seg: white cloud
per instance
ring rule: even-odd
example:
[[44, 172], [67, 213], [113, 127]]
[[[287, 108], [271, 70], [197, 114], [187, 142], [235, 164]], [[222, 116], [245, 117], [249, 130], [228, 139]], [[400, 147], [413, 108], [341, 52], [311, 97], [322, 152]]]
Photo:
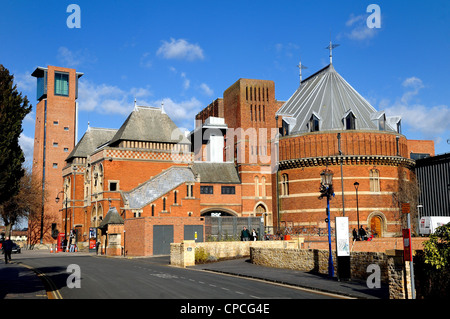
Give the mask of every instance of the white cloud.
[[19, 139], [19, 144], [22, 149], [23, 152], [25, 157], [25, 166], [29, 165], [31, 167], [33, 155], [34, 145], [34, 138], [26, 136], [24, 133], [21, 133]]
[[200, 84], [200, 89], [202, 90], [204, 94], [208, 96], [212, 96], [214, 93], [214, 92], [207, 84], [203, 83]]
[[141, 57], [140, 62], [140, 66], [146, 68], [150, 68], [152, 66], [152, 62], [150, 58], [150, 54], [149, 52], [145, 52]]
[[36, 83], [36, 78], [35, 78], [30, 74], [33, 72], [27, 72], [19, 74], [15, 74], [14, 77], [14, 84], [16, 84], [19, 92], [26, 92], [22, 94], [24, 94], [28, 92], [33, 92], [35, 91]]
[[164, 41], [160, 48], [157, 51], [157, 55], [159, 55], [166, 59], [181, 59], [191, 61], [198, 59], [203, 60], [204, 56], [202, 48], [196, 44], [192, 44], [185, 40], [181, 39], [176, 40], [171, 37], [170, 42]]
[[57, 57], [63, 65], [65, 67], [70, 67], [75, 68], [82, 64], [96, 62], [96, 58], [86, 49], [81, 49], [74, 52], [63, 46], [58, 48], [58, 52]]
[[192, 123], [195, 116], [198, 112], [202, 109], [203, 103], [194, 97], [190, 99], [178, 102], [173, 100], [170, 98], [165, 98], [161, 100], [155, 101], [148, 105], [156, 107], [161, 107], [161, 103], [164, 103], [164, 110], [169, 116], [178, 126], [187, 127]]
[[412, 89], [409, 91], [405, 92], [401, 98], [402, 103], [408, 103], [411, 99], [412, 97], [417, 95], [418, 94], [420, 89], [424, 88], [424, 86], [422, 80], [416, 77], [412, 77], [405, 79], [403, 83], [402, 84], [403, 87]]
[[[134, 99], [145, 98], [152, 95], [151, 91], [147, 88], [132, 88], [128, 91], [125, 91], [115, 86], [104, 84], [98, 85], [84, 80], [80, 80], [79, 85], [79, 107], [81, 111], [94, 111], [103, 114], [119, 114], [126, 115], [130, 113], [134, 106]], [[139, 99], [136, 103], [140, 104]]]
[[[434, 139], [437, 143], [443, 138], [438, 135], [442, 135], [449, 131], [448, 123], [450, 123], [450, 107], [447, 105], [428, 106], [420, 103], [413, 103], [411, 98], [419, 94], [420, 89], [425, 87], [421, 79], [414, 77], [410, 77], [403, 81], [402, 86], [408, 90], [391, 105], [385, 108], [386, 114], [389, 116], [400, 115], [402, 118], [402, 123], [409, 128], [411, 132], [416, 132], [422, 134], [425, 138]], [[383, 100], [383, 106], [387, 106], [387, 101]]]
[[367, 16], [363, 15], [357, 15], [351, 14], [349, 18], [345, 23], [346, 27], [350, 28], [352, 29], [341, 34], [337, 37], [341, 37], [343, 36], [353, 40], [361, 41], [370, 39], [374, 37], [380, 29], [374, 28], [369, 28], [367, 25]]
[[181, 77], [183, 80], [183, 87], [185, 90], [189, 89], [190, 85], [190, 80], [187, 78], [185, 73], [183, 72], [181, 73]]

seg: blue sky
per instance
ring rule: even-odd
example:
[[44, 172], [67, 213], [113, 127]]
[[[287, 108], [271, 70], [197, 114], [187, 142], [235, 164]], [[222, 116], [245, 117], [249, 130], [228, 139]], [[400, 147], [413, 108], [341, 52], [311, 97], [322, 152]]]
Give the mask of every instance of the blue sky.
[[[303, 79], [329, 64], [328, 52], [325, 48], [331, 40], [341, 45], [333, 51], [333, 63], [337, 71], [364, 97], [378, 110], [384, 110], [390, 115], [401, 115], [404, 134], [410, 139], [434, 139], [437, 154], [450, 152], [450, 89], [448, 75], [450, 68], [450, 1], [363, 1], [359, 0], [309, 1], [234, 1], [80, 1], [48, 1], [0, 0], [0, 62], [13, 73], [19, 89], [36, 106], [36, 80], [30, 75], [37, 66], [55, 65], [74, 68], [85, 74], [80, 80], [79, 100], [79, 139], [83, 135], [89, 122], [92, 127], [119, 128], [133, 107], [135, 97], [139, 105], [160, 106], [164, 101], [164, 108], [178, 126], [191, 130], [194, 124], [194, 116], [240, 78], [274, 80], [277, 100], [286, 101], [298, 86], [299, 77], [297, 65], [300, 60], [308, 68], [303, 71]], [[25, 120], [21, 143], [29, 161], [32, 155], [35, 109]], [[366, 22], [371, 13], [366, 11], [370, 3], [378, 4], [381, 14], [381, 28], [369, 28]], [[80, 6], [81, 28], [68, 28], [67, 19], [72, 12], [66, 12], [68, 5], [73, 3]]]

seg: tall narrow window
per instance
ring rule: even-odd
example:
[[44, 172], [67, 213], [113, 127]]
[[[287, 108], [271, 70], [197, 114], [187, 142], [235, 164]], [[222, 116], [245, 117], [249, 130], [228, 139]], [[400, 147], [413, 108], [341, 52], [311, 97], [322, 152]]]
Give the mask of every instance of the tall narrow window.
[[377, 169], [374, 169], [370, 170], [370, 191], [373, 192], [380, 192], [380, 185], [379, 172]]
[[250, 105], [250, 109], [251, 121], [253, 121], [253, 107], [254, 106]]
[[55, 95], [69, 96], [69, 75], [66, 73], [61, 73], [55, 72]]
[[351, 111], [345, 118], [345, 128], [348, 130], [355, 130], [356, 128], [356, 119], [353, 113]]
[[155, 205], [151, 205], [151, 216], [154, 216], [155, 210]]
[[319, 118], [315, 115], [313, 114], [310, 119], [310, 120], [309, 124], [310, 132], [315, 132], [319, 131], [319, 122], [320, 124]]
[[174, 193], [174, 204], [177, 204], [177, 196], [178, 192], [176, 190]]
[[379, 130], [385, 131], [384, 130], [386, 129], [386, 117], [384, 113], [380, 118], [378, 124], [379, 124], [378, 126]]
[[282, 177], [281, 194], [281, 195], [285, 196], [289, 195], [289, 183], [288, 176], [287, 174], [283, 174]]
[[163, 198], [163, 211], [166, 211], [166, 198]]
[[262, 197], [266, 197], [266, 178], [263, 176], [261, 179], [261, 195]]
[[256, 175], [254, 179], [255, 187], [255, 197], [259, 197], [259, 177], [257, 176]]

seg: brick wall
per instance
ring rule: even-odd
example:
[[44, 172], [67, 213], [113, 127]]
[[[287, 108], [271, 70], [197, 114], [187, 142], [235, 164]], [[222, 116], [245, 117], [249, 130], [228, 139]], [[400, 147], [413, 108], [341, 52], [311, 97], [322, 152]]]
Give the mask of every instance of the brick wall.
[[153, 225], [173, 225], [173, 237], [174, 243], [181, 243], [184, 239], [184, 225], [202, 225], [204, 228], [204, 222], [203, 218], [197, 217], [147, 217], [143, 218], [132, 218], [126, 219], [124, 224], [125, 236], [125, 247], [126, 255], [131, 256], [153, 256]]

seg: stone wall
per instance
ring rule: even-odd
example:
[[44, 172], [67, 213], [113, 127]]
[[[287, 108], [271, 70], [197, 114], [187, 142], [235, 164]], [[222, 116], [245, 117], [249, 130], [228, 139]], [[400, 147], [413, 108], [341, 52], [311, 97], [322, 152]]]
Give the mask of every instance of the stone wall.
[[301, 248], [303, 244], [303, 239], [301, 238], [296, 240], [280, 241], [241, 241], [219, 242], [202, 242], [196, 243], [192, 241], [183, 241], [180, 243], [171, 243], [170, 265], [183, 267], [195, 265], [195, 249], [203, 249], [206, 254], [213, 260], [250, 256], [250, 250], [252, 247], [265, 248], [277, 248], [281, 250], [288, 250]]
[[[303, 271], [308, 271], [324, 274], [328, 274], [328, 264], [329, 254], [328, 250], [306, 249], [296, 249], [290, 250], [271, 248], [252, 247], [250, 250], [251, 254], [250, 258], [252, 263], [265, 266], [298, 270]], [[373, 252], [355, 252], [350, 255], [351, 277], [352, 280], [366, 280], [368, 276], [367, 267], [371, 264], [376, 264], [380, 266], [381, 272], [381, 282], [388, 284], [387, 259], [386, 254]], [[335, 274], [339, 270], [335, 251], [333, 251], [333, 263], [335, 270]]]
[[[367, 271], [369, 265], [374, 264], [380, 266], [380, 283], [389, 285], [389, 299], [410, 299], [412, 295], [410, 277], [410, 267], [409, 263], [403, 261], [403, 250], [389, 250], [384, 253], [378, 252], [352, 252], [350, 256], [351, 280], [367, 281], [368, 277], [372, 274], [372, 271]], [[292, 269], [302, 271], [309, 271], [324, 274], [328, 274], [328, 250], [306, 249], [292, 249], [288, 250], [284, 249], [273, 248], [251, 247], [251, 262], [255, 264], [271, 267]], [[336, 275], [338, 270], [338, 265], [336, 261], [336, 255], [333, 250], [333, 259]]]

